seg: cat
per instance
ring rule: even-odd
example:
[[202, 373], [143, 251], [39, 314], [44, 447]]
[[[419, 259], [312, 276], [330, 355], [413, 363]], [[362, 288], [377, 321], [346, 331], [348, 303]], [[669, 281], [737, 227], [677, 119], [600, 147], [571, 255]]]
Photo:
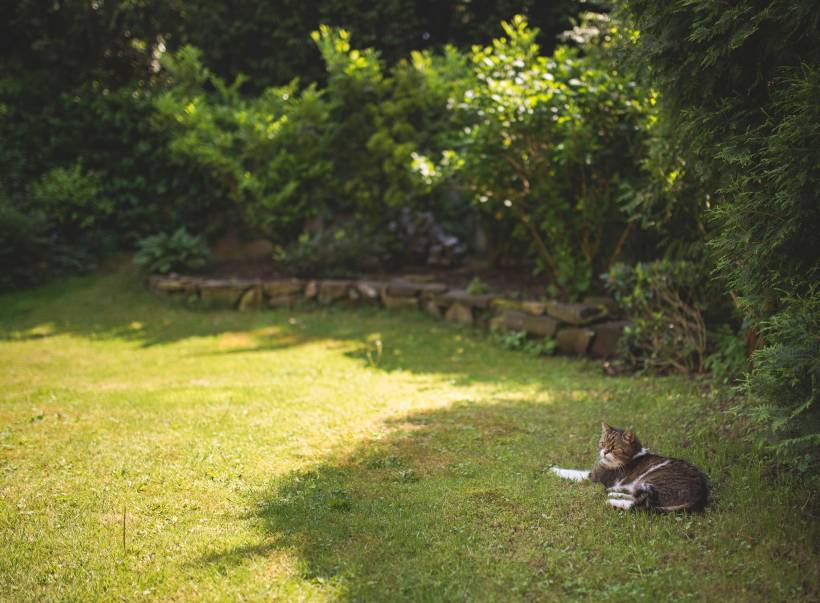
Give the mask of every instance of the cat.
[[646, 508], [661, 512], [688, 511], [702, 511], [707, 504], [708, 488], [706, 476], [701, 470], [687, 461], [655, 455], [643, 447], [632, 429], [622, 429], [611, 427], [604, 421], [598, 447], [598, 458], [590, 471], [564, 469], [553, 467], [552, 471], [560, 477], [575, 481], [588, 480], [602, 484], [607, 489], [609, 506], [621, 509]]

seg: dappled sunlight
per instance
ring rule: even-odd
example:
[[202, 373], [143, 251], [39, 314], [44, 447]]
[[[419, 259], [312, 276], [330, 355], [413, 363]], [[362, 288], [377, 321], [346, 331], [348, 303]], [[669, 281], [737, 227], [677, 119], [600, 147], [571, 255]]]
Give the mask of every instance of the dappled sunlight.
[[43, 323], [21, 331], [11, 331], [9, 334], [9, 339], [16, 340], [39, 339], [45, 338], [53, 336], [57, 333], [57, 329], [55, 323]]

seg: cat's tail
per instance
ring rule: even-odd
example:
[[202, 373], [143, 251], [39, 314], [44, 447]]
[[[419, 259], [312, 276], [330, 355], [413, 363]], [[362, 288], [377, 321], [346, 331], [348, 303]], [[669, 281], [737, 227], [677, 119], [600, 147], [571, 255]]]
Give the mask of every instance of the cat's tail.
[[655, 510], [661, 512], [672, 512], [688, 510], [692, 510], [692, 505], [688, 504], [682, 504], [678, 505], [660, 506], [654, 507]]
[[705, 501], [700, 501], [693, 503], [686, 503], [677, 505], [657, 506], [651, 507], [656, 511], [664, 513], [669, 513], [683, 511], [696, 513], [703, 512], [706, 504]]

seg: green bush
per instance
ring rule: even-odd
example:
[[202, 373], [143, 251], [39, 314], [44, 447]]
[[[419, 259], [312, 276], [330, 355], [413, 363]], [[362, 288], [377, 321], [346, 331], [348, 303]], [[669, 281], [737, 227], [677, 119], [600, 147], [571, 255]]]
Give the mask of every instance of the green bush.
[[109, 201], [111, 210], [97, 218], [98, 227], [115, 236], [118, 246], [130, 249], [140, 238], [162, 230], [185, 226], [190, 230], [213, 236], [237, 220], [233, 215], [235, 211], [223, 186], [203, 167], [191, 162], [175, 161], [169, 148], [169, 133], [165, 127], [157, 127], [153, 98], [156, 90], [126, 87], [106, 94], [93, 90], [85, 90], [60, 100], [58, 109], [63, 117], [52, 130], [53, 156], [60, 157], [74, 152], [81, 154], [83, 167], [97, 175], [101, 186], [101, 196]]
[[[137, 240], [160, 229], [185, 225], [200, 232], [215, 233], [231, 223], [232, 217], [226, 210], [232, 208], [220, 183], [200, 166], [190, 163], [172, 163], [168, 145], [168, 133], [153, 124], [152, 90], [128, 87], [107, 91], [97, 85], [83, 87], [43, 101], [36, 115], [29, 114], [27, 107], [42, 102], [22, 94], [7, 93], [6, 111], [0, 110], [0, 180], [8, 193], [34, 207], [38, 195], [48, 207], [49, 218], [59, 239], [73, 245], [91, 245], [96, 253], [121, 248], [132, 248]], [[0, 81], [0, 107], [5, 92]]]
[[56, 239], [49, 221], [42, 211], [28, 209], [24, 211], [15, 206], [8, 198], [0, 196], [0, 292], [37, 284], [57, 274], [84, 272], [95, 268], [94, 257], [81, 247], [68, 246]]
[[622, 248], [630, 228], [621, 206], [622, 185], [638, 176], [653, 98], [628, 78], [618, 75], [607, 62], [605, 49], [588, 48], [585, 55], [568, 47], [559, 47], [552, 56], [541, 56], [534, 31], [528, 28], [525, 18], [520, 16], [502, 24], [506, 37], [494, 40], [492, 46], [474, 48], [470, 58], [475, 80], [457, 104], [467, 124], [453, 152], [446, 152], [437, 164], [427, 157], [415, 157], [415, 169], [427, 181], [454, 174], [466, 186], [477, 207], [497, 220], [514, 220], [513, 235], [529, 242], [531, 255], [565, 295], [573, 297], [591, 288], [593, 274], [607, 268]]
[[620, 359], [629, 369], [690, 373], [703, 371], [707, 350], [707, 332], [701, 311], [704, 307], [702, 277], [695, 264], [662, 260], [649, 263], [638, 263], [634, 265], [616, 264], [604, 277], [607, 288], [631, 320], [619, 344]]
[[794, 464], [800, 470], [817, 471], [820, 458], [820, 408], [818, 397], [820, 388], [820, 289], [815, 283], [804, 296], [783, 299], [785, 308], [768, 319], [763, 325], [761, 334], [767, 344], [752, 355], [753, 367], [746, 381], [746, 391], [750, 394], [751, 403], [740, 409], [762, 424], [770, 448], [780, 460]]
[[51, 243], [48, 230], [48, 224], [44, 216], [40, 213], [29, 212], [25, 214], [17, 209], [8, 200], [0, 199], [0, 271], [0, 290], [9, 290], [19, 286], [29, 285], [37, 282], [48, 269], [50, 264]]
[[99, 256], [111, 248], [111, 237], [101, 230], [98, 220], [109, 212], [110, 205], [102, 193], [99, 178], [96, 174], [84, 170], [77, 164], [69, 168], [54, 168], [43, 175], [30, 186], [16, 195], [9, 194], [6, 182], [0, 181], [0, 291], [38, 284], [56, 275], [80, 273], [93, 269]]
[[550, 356], [554, 354], [557, 349], [557, 342], [554, 338], [538, 339], [530, 339], [526, 331], [508, 331], [506, 332], [498, 332], [493, 334], [493, 339], [502, 346], [507, 349], [515, 351], [522, 351], [533, 356]]
[[[416, 3], [398, 0], [372, 4], [331, 1], [269, 5], [246, 1], [230, 5], [202, 0], [183, 4], [143, 0], [136, 2], [60, 2], [46, 7], [33, 0], [22, 0], [8, 7], [0, 24], [4, 50], [0, 55], [0, 183], [14, 198], [25, 198], [33, 182], [53, 169], [77, 164], [98, 178], [99, 202], [84, 207], [59, 205], [64, 221], [48, 226], [61, 243], [77, 239], [77, 230], [97, 233], [89, 241], [129, 248], [141, 237], [163, 228], [182, 226], [210, 235], [241, 219], [226, 201], [248, 201], [248, 211], [260, 210], [249, 220], [290, 240], [299, 234], [302, 216], [318, 214], [328, 219], [363, 202], [378, 208], [383, 198], [390, 204], [416, 202], [441, 208], [453, 198], [420, 192], [407, 175], [406, 160], [410, 153], [447, 130], [446, 89], [457, 79], [438, 70], [439, 63], [463, 64], [463, 55], [455, 51], [438, 55], [418, 53], [389, 72], [379, 66], [384, 85], [370, 95], [373, 78], [356, 79], [353, 94], [329, 94], [318, 103], [299, 85], [295, 91], [302, 106], [287, 109], [289, 123], [267, 124], [263, 118], [271, 103], [259, 102], [255, 125], [242, 121], [239, 98], [230, 100], [235, 115], [215, 115], [221, 140], [198, 153], [172, 142], [179, 133], [174, 120], [155, 119], [154, 97], [168, 72], [157, 68], [162, 56], [191, 44], [204, 48], [205, 61], [224, 81], [243, 71], [251, 76], [241, 92], [254, 94], [299, 76], [304, 83], [328, 84], [328, 92], [345, 90], [331, 86], [328, 64], [308, 35], [325, 21], [351, 29], [360, 46], [376, 45], [391, 65], [417, 47], [441, 49], [450, 41], [462, 48], [486, 37], [498, 19], [510, 11], [509, 3], [477, 7], [461, 2]], [[578, 2], [566, 0], [547, 6], [528, 0], [522, 6], [545, 31], [545, 44], [567, 23]], [[335, 51], [344, 70], [376, 52]], [[233, 158], [229, 143], [253, 147], [233, 165], [216, 159], [214, 152]], [[333, 108], [335, 128], [329, 133], [321, 116], [309, 113]], [[322, 183], [329, 159], [338, 158], [332, 180]], [[269, 144], [286, 148], [273, 162], [264, 147]], [[270, 128], [282, 127], [283, 133], [269, 142]], [[213, 82], [206, 81], [199, 91], [214, 92]], [[317, 141], [317, 133], [328, 133], [332, 141]], [[275, 174], [273, 178], [255, 177], [268, 170]]]
[[420, 149], [434, 151], [447, 144], [448, 136], [460, 125], [447, 108], [448, 99], [466, 86], [466, 59], [450, 48], [440, 56], [417, 52], [387, 75], [376, 51], [370, 49], [360, 51], [350, 47], [348, 32], [323, 26], [312, 35], [327, 65], [328, 86], [320, 91], [314, 84], [301, 89], [296, 80], [281, 88], [267, 88], [259, 96], [245, 97], [239, 92], [245, 80], [240, 77], [230, 85], [203, 66], [198, 49], [186, 48], [164, 60], [170, 88], [156, 99], [160, 127], [171, 133], [171, 152], [180, 164], [195, 164], [215, 175], [221, 181], [249, 224], [284, 246], [297, 237], [308, 219], [319, 218], [329, 221], [351, 215], [360, 221], [383, 225], [401, 208], [440, 205], [434, 200], [446, 196], [442, 189], [424, 188], [410, 173], [411, 155]]
[[478, 277], [474, 277], [467, 286], [466, 290], [469, 294], [476, 295], [481, 295], [489, 293], [490, 290], [488, 284]]
[[237, 2], [230, 5], [210, 0], [194, 0], [181, 5], [165, 3], [172, 16], [163, 21], [171, 41], [180, 40], [203, 49], [205, 61], [222, 77], [231, 77], [239, 72], [248, 74], [256, 91], [271, 85], [281, 85], [296, 77], [308, 82], [323, 81], [325, 74], [323, 62], [308, 37], [321, 23], [331, 23], [350, 31], [358, 47], [376, 47], [388, 62], [395, 63], [416, 49], [439, 49], [448, 44], [464, 49], [491, 39], [499, 21], [517, 11], [527, 13], [531, 21], [543, 29], [542, 42], [550, 47], [554, 44], [556, 34], [564, 29], [583, 3], [576, 0], [557, 0], [547, 3], [536, 0], [506, 0], [476, 3], [459, 0], [383, 0], [379, 2], [360, 0], [317, 0], [310, 2], [283, 0], [275, 3]]
[[137, 245], [138, 249], [134, 257], [134, 262], [152, 273], [165, 274], [172, 271], [187, 270], [193, 270], [204, 267], [209, 259], [209, 252], [206, 242], [202, 237], [191, 235], [183, 227], [170, 234], [162, 233], [147, 237], [139, 241]]
[[32, 185], [30, 193], [30, 205], [47, 215], [51, 224], [63, 239], [74, 242], [87, 240], [100, 229], [100, 223], [112, 216], [113, 204], [102, 195], [99, 175], [92, 172], [84, 172], [79, 163], [69, 168], [53, 168]]
[[735, 384], [744, 377], [750, 366], [746, 348], [747, 343], [740, 333], [736, 333], [729, 325], [724, 324], [709, 333], [709, 346], [712, 351], [706, 358], [704, 364], [705, 368], [711, 372], [713, 378], [717, 383], [725, 385]]
[[282, 242], [300, 231], [303, 220], [321, 213], [330, 204], [329, 165], [322, 155], [328, 124], [328, 106], [314, 85], [297, 94], [297, 82], [278, 88], [267, 89], [257, 98], [244, 99], [239, 92], [243, 77], [228, 85], [202, 65], [199, 51], [193, 48], [185, 48], [175, 56], [166, 58], [164, 63], [171, 85], [168, 91], [157, 98], [158, 122], [171, 133], [170, 151], [180, 164], [194, 163], [209, 171], [223, 184], [248, 223], [275, 240]]
[[373, 229], [366, 225], [354, 223], [335, 227], [314, 235], [303, 234], [298, 240], [285, 248], [276, 258], [286, 270], [298, 276], [315, 277], [344, 277], [357, 275], [366, 272], [395, 268], [401, 261], [404, 249], [398, 238], [387, 230]]

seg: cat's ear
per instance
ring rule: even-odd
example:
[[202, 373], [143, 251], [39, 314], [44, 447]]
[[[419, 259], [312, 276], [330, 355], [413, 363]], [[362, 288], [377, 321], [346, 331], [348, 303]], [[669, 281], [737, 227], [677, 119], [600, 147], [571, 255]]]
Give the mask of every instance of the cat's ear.
[[623, 434], [623, 438], [626, 442], [630, 442], [634, 441], [635, 438], [635, 434], [632, 428], [626, 428]]
[[611, 428], [606, 422], [602, 422], [601, 427], [602, 425], [602, 432], [605, 433], [609, 432], [611, 429]]

